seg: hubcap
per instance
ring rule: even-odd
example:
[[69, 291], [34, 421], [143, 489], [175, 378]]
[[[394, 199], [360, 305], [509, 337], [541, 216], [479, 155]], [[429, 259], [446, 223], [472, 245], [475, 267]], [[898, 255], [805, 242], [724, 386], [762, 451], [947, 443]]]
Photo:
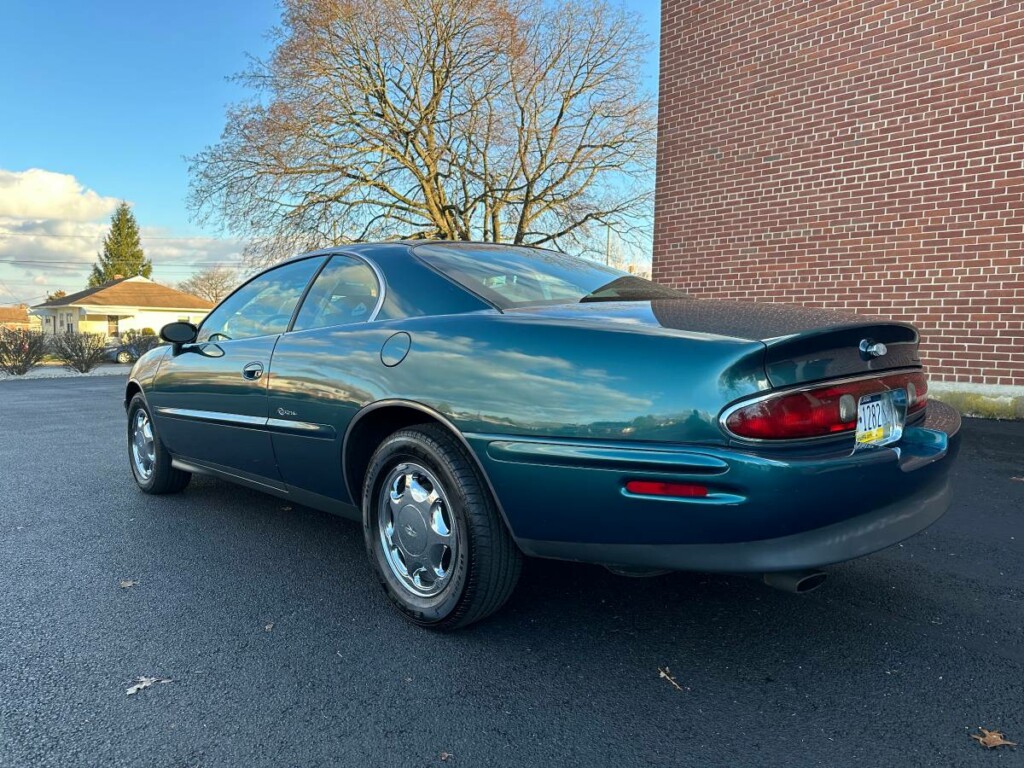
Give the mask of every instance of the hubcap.
[[429, 597], [439, 594], [449, 582], [459, 553], [459, 538], [446, 494], [440, 483], [430, 471], [416, 463], [408, 462], [397, 465], [387, 476], [381, 496], [378, 520], [381, 547], [391, 571], [406, 590], [419, 597]]
[[130, 450], [134, 467], [140, 478], [144, 481], [151, 477], [155, 461], [155, 442], [151, 423], [148, 415], [145, 410], [139, 409], [135, 414], [132, 425]]

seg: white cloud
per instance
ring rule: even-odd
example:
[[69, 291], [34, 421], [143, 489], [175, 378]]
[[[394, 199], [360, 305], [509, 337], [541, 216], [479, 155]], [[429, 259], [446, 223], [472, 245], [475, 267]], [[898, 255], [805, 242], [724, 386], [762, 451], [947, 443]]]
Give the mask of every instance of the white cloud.
[[76, 221], [91, 221], [109, 215], [119, 202], [116, 198], [102, 196], [78, 182], [74, 176], [34, 168], [23, 171], [9, 171], [0, 169], [0, 218]]
[[[73, 292], [84, 288], [109, 225], [109, 215], [119, 202], [117, 198], [101, 196], [78, 181], [74, 176], [37, 169], [9, 171], [0, 168], [0, 304], [9, 303], [12, 297], [32, 303], [42, 300], [43, 286]], [[240, 241], [198, 236], [179, 236], [159, 228], [142, 226], [140, 234], [146, 255], [154, 264], [153, 278], [167, 284], [175, 284], [189, 277], [192, 272], [213, 264], [231, 265], [240, 263], [243, 245]]]

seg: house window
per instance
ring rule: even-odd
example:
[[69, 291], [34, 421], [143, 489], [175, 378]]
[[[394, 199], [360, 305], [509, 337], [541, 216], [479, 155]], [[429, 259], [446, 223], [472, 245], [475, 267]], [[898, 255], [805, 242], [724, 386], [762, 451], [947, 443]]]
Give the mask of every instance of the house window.
[[119, 316], [111, 316], [107, 315], [107, 335], [111, 337], [119, 337]]

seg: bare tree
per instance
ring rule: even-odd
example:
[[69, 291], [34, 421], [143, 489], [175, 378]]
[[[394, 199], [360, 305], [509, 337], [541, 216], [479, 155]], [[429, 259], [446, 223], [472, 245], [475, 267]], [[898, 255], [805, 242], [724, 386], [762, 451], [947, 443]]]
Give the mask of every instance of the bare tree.
[[192, 157], [190, 205], [197, 218], [256, 241], [255, 261], [277, 259], [297, 248], [375, 238], [474, 239], [578, 247], [610, 227], [628, 242], [649, 233], [655, 139], [654, 100], [642, 82], [642, 59], [648, 45], [633, 14], [598, 0], [286, 0], [270, 60], [256, 62], [238, 78], [253, 91], [251, 100], [230, 108], [221, 141]]
[[219, 266], [215, 266], [195, 273], [189, 278], [179, 283], [176, 289], [218, 304], [240, 281], [238, 273], [234, 270]]

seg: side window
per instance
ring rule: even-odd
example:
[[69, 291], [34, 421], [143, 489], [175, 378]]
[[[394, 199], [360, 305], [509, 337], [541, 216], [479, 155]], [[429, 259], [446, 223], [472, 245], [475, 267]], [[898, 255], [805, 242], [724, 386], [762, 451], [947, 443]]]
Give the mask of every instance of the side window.
[[207, 316], [201, 327], [198, 341], [208, 341], [242, 339], [282, 333], [286, 330], [298, 301], [310, 280], [323, 261], [323, 257], [305, 259], [278, 267], [250, 281], [230, 296]]
[[364, 322], [370, 318], [377, 303], [381, 289], [374, 271], [362, 261], [346, 256], [337, 255], [333, 257], [317, 278], [304, 301], [292, 330], [306, 330], [315, 328]]

